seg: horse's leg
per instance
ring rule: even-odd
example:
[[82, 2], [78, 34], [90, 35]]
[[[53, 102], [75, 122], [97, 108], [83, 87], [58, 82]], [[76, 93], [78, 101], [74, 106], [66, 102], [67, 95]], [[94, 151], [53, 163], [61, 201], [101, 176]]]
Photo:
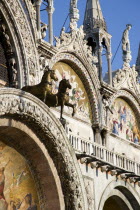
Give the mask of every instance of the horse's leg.
[[64, 104], [67, 106], [73, 108], [73, 112], [72, 115], [73, 117], [76, 111], [76, 104], [72, 104], [68, 102]]
[[62, 101], [61, 108], [60, 119], [63, 119], [62, 115], [63, 115], [64, 103]]
[[43, 96], [43, 102], [46, 103], [46, 91], [44, 91]]

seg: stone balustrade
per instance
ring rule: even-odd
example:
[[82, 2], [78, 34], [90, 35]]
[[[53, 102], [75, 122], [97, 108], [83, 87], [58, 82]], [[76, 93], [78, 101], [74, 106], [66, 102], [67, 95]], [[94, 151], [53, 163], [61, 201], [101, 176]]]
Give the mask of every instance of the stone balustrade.
[[89, 141], [81, 138], [77, 136], [73, 136], [72, 134], [67, 133], [69, 140], [73, 148], [74, 148], [76, 152], [81, 154], [85, 153], [86, 154], [94, 157], [100, 161], [104, 161], [106, 163], [113, 165], [113, 166], [124, 170], [129, 172], [133, 172], [137, 175], [140, 176], [140, 164], [134, 161], [129, 159], [124, 155], [113, 152], [115, 151], [110, 151], [103, 146], [100, 145], [94, 142]]

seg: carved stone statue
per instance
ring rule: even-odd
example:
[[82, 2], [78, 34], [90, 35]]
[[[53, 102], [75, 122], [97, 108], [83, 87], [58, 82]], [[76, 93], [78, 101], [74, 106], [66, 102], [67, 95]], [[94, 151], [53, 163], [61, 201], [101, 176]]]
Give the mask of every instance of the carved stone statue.
[[78, 0], [71, 0], [71, 7], [76, 8], [77, 8], [77, 4]]
[[77, 8], [77, 4], [78, 0], [71, 0], [70, 3], [70, 13], [69, 11], [70, 17], [70, 30], [71, 28], [71, 23], [73, 25], [72, 28], [73, 30], [73, 28], [76, 29], [77, 27], [77, 22], [79, 19], [79, 10]]
[[10, 40], [10, 38], [7, 32], [5, 24], [4, 25], [1, 19], [0, 21], [0, 25], [1, 23], [0, 28], [0, 36], [2, 36], [2, 43], [4, 47], [5, 48], [7, 53], [9, 53], [13, 52], [12, 47]]
[[129, 35], [129, 31], [132, 27], [132, 25], [131, 24], [127, 24], [126, 27], [126, 28], [123, 33], [122, 40], [122, 47], [123, 53], [127, 53], [125, 52], [130, 51], [130, 46]]
[[16, 62], [14, 57], [13, 57], [9, 59], [9, 68], [11, 77], [10, 80], [10, 86], [13, 87], [17, 87], [18, 83], [17, 76], [17, 72], [18, 74], [16, 67]]
[[129, 34], [129, 30], [133, 27], [132, 26], [131, 24], [127, 24], [126, 27], [126, 28], [123, 33], [122, 40], [122, 45], [123, 57], [124, 65], [123, 63], [123, 68], [127, 68], [131, 66], [129, 64], [132, 58], [130, 48]]

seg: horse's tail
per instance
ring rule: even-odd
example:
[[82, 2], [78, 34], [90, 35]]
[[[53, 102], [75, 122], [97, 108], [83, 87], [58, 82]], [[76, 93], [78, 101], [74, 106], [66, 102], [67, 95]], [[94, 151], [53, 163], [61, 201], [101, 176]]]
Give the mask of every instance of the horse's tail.
[[28, 92], [29, 92], [31, 88], [29, 87], [31, 86], [24, 86], [21, 90]]

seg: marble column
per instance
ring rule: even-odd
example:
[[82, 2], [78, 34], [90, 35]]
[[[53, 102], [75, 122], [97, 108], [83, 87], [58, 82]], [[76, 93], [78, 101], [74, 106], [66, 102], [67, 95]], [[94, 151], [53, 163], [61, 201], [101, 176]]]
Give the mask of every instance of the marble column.
[[36, 8], [36, 17], [37, 25], [38, 35], [40, 39], [41, 37], [41, 26], [40, 21], [41, 23], [40, 18], [40, 8], [42, 1], [43, 0], [36, 0], [35, 4]]
[[101, 137], [100, 130], [101, 129], [97, 128], [95, 130], [95, 142], [99, 144], [101, 144]]
[[48, 5], [47, 10], [48, 14], [49, 28], [48, 26], [49, 34], [49, 42], [52, 46], [53, 44], [53, 11], [54, 13], [53, 1], [51, 0], [49, 2], [48, 0]]
[[108, 70], [108, 81], [111, 86], [112, 86], [112, 73], [111, 62], [111, 58], [112, 56], [110, 52], [107, 54]]
[[99, 46], [98, 54], [99, 68], [99, 79], [101, 83], [103, 81], [102, 74], [102, 48], [103, 47]]

